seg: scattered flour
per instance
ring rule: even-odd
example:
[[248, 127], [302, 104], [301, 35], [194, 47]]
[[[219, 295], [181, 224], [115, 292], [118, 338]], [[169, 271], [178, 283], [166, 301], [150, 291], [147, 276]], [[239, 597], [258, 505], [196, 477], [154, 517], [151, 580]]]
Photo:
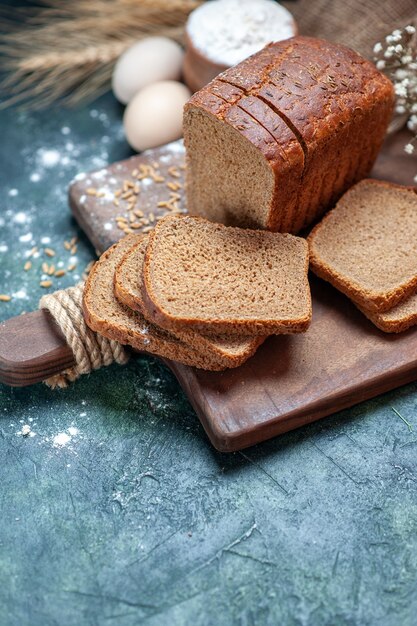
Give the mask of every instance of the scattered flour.
[[61, 128], [61, 132], [63, 135], [67, 135], [70, 134], [71, 131], [69, 127], [67, 126], [65, 126]]
[[62, 447], [67, 445], [71, 440], [71, 436], [65, 432], [61, 432], [54, 436], [53, 441], [54, 448], [55, 447]]
[[32, 232], [31, 234], [30, 232], [24, 235], [19, 236], [19, 241], [25, 243], [30, 242], [33, 238]]
[[31, 182], [39, 182], [41, 178], [40, 174], [36, 172], [35, 172], [31, 174], [30, 178]]
[[58, 150], [52, 149], [46, 149], [42, 148], [38, 150], [38, 154], [40, 161], [44, 167], [49, 168], [56, 166], [59, 163], [61, 156]]
[[39, 258], [40, 254], [40, 252], [39, 251], [33, 252], [32, 249], [31, 249], [24, 252], [24, 257], [26, 258], [31, 257], [35, 259]]
[[16, 292], [13, 293], [12, 296], [15, 299], [28, 299], [28, 295], [26, 290], [25, 289], [21, 289]]
[[106, 177], [108, 173], [108, 171], [104, 168], [92, 174], [92, 178], [96, 180], [104, 180]]
[[3, 253], [8, 251], [8, 246], [5, 244], [0, 244], [0, 252]]
[[165, 147], [169, 152], [178, 153], [183, 153], [185, 149], [183, 140], [182, 139], [174, 142], [168, 143]]
[[24, 424], [19, 432], [15, 433], [19, 436], [26, 437], [34, 437], [36, 433], [31, 430], [31, 426], [28, 424]]
[[55, 448], [61, 448], [67, 446], [71, 442], [73, 437], [75, 437], [79, 434], [79, 430], [74, 426], [70, 426], [67, 430], [59, 433], [53, 437], [52, 443]]
[[10, 197], [14, 197], [18, 195], [18, 190], [14, 188], [9, 190], [8, 194]]
[[27, 223], [28, 219], [28, 216], [23, 212], [19, 212], [14, 215], [13, 220], [14, 222], [19, 224], [23, 224]]
[[101, 168], [107, 165], [108, 163], [108, 154], [107, 152], [103, 152], [100, 156], [93, 156], [92, 161], [93, 167]]

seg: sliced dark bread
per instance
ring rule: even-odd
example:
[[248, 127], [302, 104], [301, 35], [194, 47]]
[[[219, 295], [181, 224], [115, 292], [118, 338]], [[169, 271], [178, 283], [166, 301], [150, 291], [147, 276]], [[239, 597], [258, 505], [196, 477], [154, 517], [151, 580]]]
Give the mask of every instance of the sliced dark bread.
[[208, 357], [175, 337], [169, 333], [148, 322], [140, 313], [132, 311], [118, 302], [114, 294], [113, 285], [115, 268], [127, 250], [131, 248], [133, 244], [138, 242], [140, 235], [129, 235], [113, 246], [102, 255], [91, 270], [86, 283], [83, 296], [83, 311], [87, 325], [93, 330], [106, 337], [131, 346], [136, 349], [178, 361], [185, 364], [205, 369], [219, 371], [225, 369], [225, 365], [218, 360]]
[[291, 235], [236, 228], [210, 222], [202, 218], [169, 216], [160, 221], [150, 236], [145, 256], [143, 279], [143, 299], [149, 315], [160, 326], [174, 331], [188, 329], [205, 333], [261, 335], [302, 332], [308, 328], [311, 318], [311, 298], [308, 280], [308, 248], [305, 240]]
[[376, 180], [364, 180], [353, 187], [340, 199], [336, 206], [313, 230], [308, 238], [310, 253], [310, 265], [313, 272], [340, 290], [361, 307], [371, 312], [383, 313], [389, 310], [415, 292], [417, 287], [417, 196], [414, 189]]
[[380, 329], [385, 332], [392, 333], [399, 333], [404, 331], [417, 324], [417, 294], [414, 294], [390, 310], [384, 313], [372, 312], [358, 305], [358, 307], [364, 314], [371, 321]]
[[[267, 338], [257, 336], [253, 337], [243, 336], [205, 335], [191, 330], [185, 329], [173, 333], [179, 338], [206, 354], [220, 359], [230, 367], [236, 367], [244, 362], [255, 353], [256, 349]], [[147, 311], [143, 304], [142, 288], [143, 265], [149, 236], [145, 237], [126, 252], [116, 269], [114, 277], [114, 291], [117, 298], [121, 303], [141, 313], [147, 318]]]
[[368, 176], [386, 133], [387, 126], [391, 118], [395, 99], [393, 85], [373, 64], [344, 46], [327, 41], [298, 35], [285, 41], [274, 42], [250, 57], [220, 74], [210, 83], [194, 94], [184, 108], [184, 138], [187, 154], [187, 206], [189, 213], [227, 224], [296, 233], [316, 221], [352, 184]]

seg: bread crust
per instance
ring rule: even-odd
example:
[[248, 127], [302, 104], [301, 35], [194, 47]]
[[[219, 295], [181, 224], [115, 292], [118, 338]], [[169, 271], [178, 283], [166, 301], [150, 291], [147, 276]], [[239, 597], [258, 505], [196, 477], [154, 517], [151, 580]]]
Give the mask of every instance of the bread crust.
[[389, 333], [400, 333], [405, 331], [417, 324], [417, 295], [415, 293], [406, 300], [387, 312], [383, 313], [372, 312], [357, 304], [356, 305], [361, 312], [377, 327], [384, 332]]
[[[305, 332], [310, 325], [312, 314], [312, 308], [308, 277], [309, 262], [307, 241], [299, 239], [305, 246], [304, 267], [303, 266], [304, 283], [303, 288], [308, 296], [308, 303], [305, 313], [297, 319], [291, 319], [249, 320], [242, 317], [231, 320], [227, 320], [220, 318], [212, 318], [208, 321], [199, 319], [188, 314], [184, 314], [180, 316], [173, 316], [170, 312], [165, 310], [155, 291], [152, 276], [151, 265], [154, 257], [157, 253], [159, 231], [168, 224], [170, 220], [193, 220], [197, 223], [209, 223], [203, 218], [169, 217], [162, 219], [150, 235], [145, 257], [143, 275], [143, 288], [142, 293], [144, 305], [147, 309], [148, 315], [157, 325], [173, 332], [187, 328], [203, 332], [215, 332], [220, 334], [241, 335], [254, 335], [263, 336], [273, 334], [291, 334]], [[228, 228], [222, 225], [216, 224], [217, 228]], [[291, 237], [291, 235], [282, 235]]]
[[[260, 226], [273, 230], [298, 232], [313, 222], [353, 184], [368, 175], [382, 143], [394, 107], [394, 93], [392, 83], [370, 63], [348, 48], [322, 40], [300, 36], [272, 44], [236, 66], [227, 70], [193, 96], [185, 108], [185, 128], [188, 114], [195, 108], [203, 110], [225, 123], [231, 123], [225, 106], [218, 107], [213, 99], [213, 92], [224, 98], [228, 93], [228, 108], [245, 107], [241, 101], [248, 97], [262, 101], [274, 115], [280, 117], [299, 144], [304, 156], [303, 168], [299, 170], [300, 162], [288, 145], [289, 159], [284, 168], [281, 159], [277, 159], [268, 147], [257, 141], [257, 131], [253, 126], [241, 133], [259, 149], [271, 167], [277, 181], [268, 219]], [[250, 112], [262, 128], [268, 128], [268, 119], [264, 110], [253, 108]], [[297, 181], [295, 192], [286, 188], [292, 182], [293, 178]], [[276, 154], [282, 155], [283, 147], [275, 145]], [[238, 90], [230, 99], [230, 88]], [[196, 212], [191, 203], [189, 209], [191, 213]], [[187, 187], [194, 183], [189, 178]]]

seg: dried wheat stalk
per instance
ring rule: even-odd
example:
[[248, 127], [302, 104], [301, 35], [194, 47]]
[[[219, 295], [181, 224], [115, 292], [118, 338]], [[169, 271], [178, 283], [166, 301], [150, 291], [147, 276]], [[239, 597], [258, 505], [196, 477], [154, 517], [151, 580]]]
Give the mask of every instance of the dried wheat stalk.
[[43, 108], [58, 99], [69, 105], [77, 104], [82, 100], [92, 99], [107, 90], [114, 62], [123, 51], [137, 40], [150, 35], [164, 35], [181, 42], [185, 22], [189, 13], [201, 4], [201, 0], [73, 0], [66, 2], [59, 0], [44, 0], [45, 7], [34, 10], [3, 10], [0, 15], [0, 53], [2, 57], [2, 66], [8, 73], [0, 85], [0, 92], [8, 94], [0, 107], [25, 103], [32, 108]]

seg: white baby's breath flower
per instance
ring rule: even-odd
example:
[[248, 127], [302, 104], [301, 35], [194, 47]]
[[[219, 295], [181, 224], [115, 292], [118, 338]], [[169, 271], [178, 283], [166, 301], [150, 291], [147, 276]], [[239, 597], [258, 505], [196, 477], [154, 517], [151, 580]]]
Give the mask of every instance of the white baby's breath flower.
[[[383, 71], [385, 75], [389, 77], [393, 84], [396, 97], [395, 108], [395, 114], [407, 118], [407, 127], [415, 135], [404, 147], [405, 152], [410, 155], [416, 154], [415, 145], [417, 141], [417, 53], [415, 44], [417, 28], [410, 24], [402, 29], [396, 29], [381, 42], [374, 44], [374, 59], [377, 69]], [[417, 174], [414, 180], [417, 184]]]
[[413, 122], [410, 120], [408, 120], [407, 125], [407, 127], [410, 131], [415, 132], [417, 131], [417, 123]]
[[386, 42], [390, 44], [399, 42], [400, 40], [401, 42], [402, 36], [401, 31], [397, 30], [392, 33], [392, 34], [387, 36], [386, 38]]
[[399, 68], [395, 73], [395, 78], [401, 80], [407, 78], [408, 74], [407, 70], [405, 69]]
[[402, 97], [406, 97], [407, 95], [407, 90], [405, 86], [401, 83], [399, 83], [394, 86], [394, 87], [396, 95]]

